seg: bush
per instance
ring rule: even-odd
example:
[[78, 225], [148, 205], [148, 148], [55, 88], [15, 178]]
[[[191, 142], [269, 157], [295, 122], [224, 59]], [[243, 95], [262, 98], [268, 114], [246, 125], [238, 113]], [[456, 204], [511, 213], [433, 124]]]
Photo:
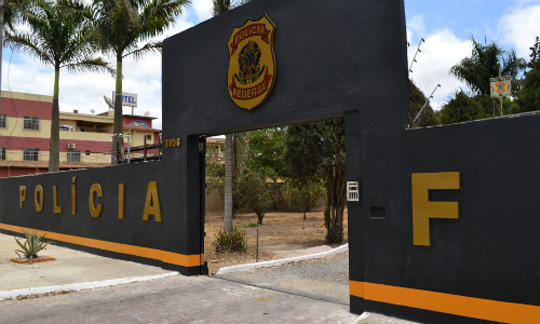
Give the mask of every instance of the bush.
[[247, 252], [247, 241], [245, 236], [245, 232], [239, 230], [235, 227], [228, 233], [222, 226], [217, 234], [216, 234], [214, 243], [213, 244], [217, 252], [222, 252], [225, 250], [230, 252], [232, 251]]
[[21, 248], [21, 249], [14, 250], [20, 258], [22, 253], [22, 255], [30, 260], [30, 263], [32, 263], [32, 260], [38, 257], [37, 253], [46, 248], [48, 244], [43, 241], [46, 234], [41, 236], [37, 234], [37, 231], [31, 234], [25, 231], [24, 232], [26, 239], [23, 245], [16, 237], [15, 239], [17, 243]]

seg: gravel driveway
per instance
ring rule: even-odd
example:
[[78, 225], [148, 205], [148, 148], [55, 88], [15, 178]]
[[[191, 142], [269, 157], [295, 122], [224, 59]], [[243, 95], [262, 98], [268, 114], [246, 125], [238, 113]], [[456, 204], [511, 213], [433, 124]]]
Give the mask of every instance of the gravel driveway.
[[321, 258], [289, 263], [280, 266], [246, 271], [241, 271], [216, 275], [214, 277], [279, 291], [333, 302], [345, 305], [349, 305], [349, 267], [348, 252], [344, 252], [337, 254], [328, 256]]

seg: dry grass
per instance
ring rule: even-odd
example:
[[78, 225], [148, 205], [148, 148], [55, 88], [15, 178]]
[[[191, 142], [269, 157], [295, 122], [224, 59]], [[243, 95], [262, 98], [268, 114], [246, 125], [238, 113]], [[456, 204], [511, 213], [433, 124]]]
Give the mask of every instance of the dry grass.
[[[317, 210], [307, 214], [307, 219], [303, 221], [303, 213], [293, 212], [270, 212], [265, 215], [263, 225], [259, 227], [259, 261], [264, 261], [281, 258], [279, 251], [295, 250], [324, 245], [326, 232], [322, 210]], [[258, 221], [255, 213], [244, 213], [236, 215], [233, 219], [233, 225], [246, 232], [248, 247], [247, 253], [229, 252], [217, 253], [212, 245], [215, 235], [223, 224], [223, 215], [217, 214], [206, 215], [205, 224], [206, 237], [205, 242], [205, 259], [208, 263], [210, 274], [215, 273], [219, 268], [233, 265], [256, 262], [256, 243], [257, 227], [243, 227]], [[347, 220], [345, 212], [344, 229], [344, 243], [348, 241]]]

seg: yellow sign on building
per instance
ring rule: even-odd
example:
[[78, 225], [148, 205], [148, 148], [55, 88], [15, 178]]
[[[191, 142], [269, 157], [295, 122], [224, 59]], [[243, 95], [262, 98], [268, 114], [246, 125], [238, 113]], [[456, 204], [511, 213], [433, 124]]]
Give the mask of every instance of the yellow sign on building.
[[275, 82], [276, 70], [276, 62], [273, 41], [274, 43], [275, 26], [265, 14], [262, 18], [256, 21], [249, 19], [243, 26], [234, 28], [228, 42], [228, 47], [230, 56], [228, 72], [228, 87], [230, 96], [234, 103], [241, 108], [251, 110], [259, 106], [266, 101], [270, 94]]

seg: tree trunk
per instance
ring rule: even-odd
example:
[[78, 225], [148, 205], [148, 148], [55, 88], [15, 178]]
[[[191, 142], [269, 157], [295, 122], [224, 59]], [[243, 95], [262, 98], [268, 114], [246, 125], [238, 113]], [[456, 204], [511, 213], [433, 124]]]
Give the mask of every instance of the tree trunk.
[[58, 101], [59, 93], [59, 74], [60, 72], [59, 67], [55, 67], [55, 73], [54, 90], [52, 107], [51, 118], [50, 144], [49, 151], [49, 172], [55, 172], [59, 171], [59, 99]]
[[345, 203], [345, 176], [338, 170], [336, 170], [331, 182], [327, 189], [331, 200], [331, 204], [328, 204], [329, 211], [327, 233], [326, 240], [327, 244], [340, 243], [343, 241], [343, 215]]
[[328, 177], [327, 175], [326, 180], [327, 178], [326, 187], [326, 194], [327, 192], [326, 204], [324, 214], [325, 227], [327, 228], [327, 234], [330, 227], [330, 215], [331, 209], [333, 205], [333, 194], [332, 192], [334, 187], [332, 183], [333, 181], [333, 177]]
[[273, 210], [276, 211], [278, 210], [279, 191], [279, 190], [277, 182], [277, 177], [276, 179], [272, 179], [273, 181], [272, 188], [274, 199], [273, 206]]
[[232, 185], [233, 179], [233, 134], [227, 134], [225, 142], [225, 195], [224, 204], [225, 202], [224, 211], [224, 228], [227, 233], [232, 232], [232, 225], [233, 203], [233, 197], [232, 193], [233, 187]]
[[238, 158], [237, 154], [238, 154], [237, 150], [238, 134], [236, 133], [232, 133], [234, 134], [231, 134], [233, 140], [232, 141], [232, 155], [233, 153], [232, 160], [232, 171], [233, 177], [236, 176], [238, 176]]
[[114, 109], [114, 115], [113, 134], [112, 139], [111, 160], [111, 164], [118, 164], [122, 162], [123, 156], [123, 136], [122, 114], [123, 114], [122, 107], [122, 58], [118, 56], [117, 63], [115, 96]]
[[263, 223], [263, 221], [264, 213], [256, 213], [257, 215], [258, 220], [257, 224], [260, 225], [264, 224]]

